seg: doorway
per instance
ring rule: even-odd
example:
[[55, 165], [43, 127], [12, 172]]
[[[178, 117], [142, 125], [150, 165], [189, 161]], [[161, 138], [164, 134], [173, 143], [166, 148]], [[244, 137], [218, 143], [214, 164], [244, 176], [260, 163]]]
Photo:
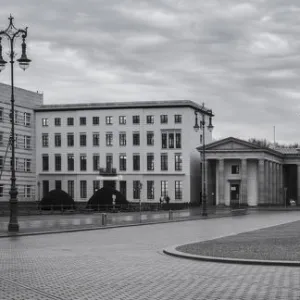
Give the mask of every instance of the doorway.
[[107, 187], [109, 188], [116, 189], [116, 181], [112, 180], [104, 180], [103, 183], [103, 187]]
[[231, 183], [230, 186], [230, 206], [235, 207], [239, 206], [240, 202], [240, 184], [238, 183]]

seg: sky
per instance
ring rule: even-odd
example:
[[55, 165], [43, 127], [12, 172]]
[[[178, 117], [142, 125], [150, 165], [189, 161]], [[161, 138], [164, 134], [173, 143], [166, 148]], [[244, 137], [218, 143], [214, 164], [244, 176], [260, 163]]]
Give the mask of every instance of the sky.
[[[299, 142], [300, 106], [300, 1], [296, 0], [211, 0], [207, 1], [191, 0], [53, 0], [49, 1], [33, 0], [1, 0], [0, 21], [0, 31], [7, 28], [9, 15], [13, 14], [15, 27], [22, 28], [28, 26], [27, 53], [32, 62], [26, 72], [15, 67], [15, 86], [44, 93], [44, 104], [137, 101], [188, 99], [212, 109], [214, 115], [214, 138], [219, 139], [231, 136], [246, 139], [254, 137], [274, 141], [274, 125], [276, 142], [283, 143]], [[0, 74], [0, 82], [10, 84], [10, 71], [8, 67]], [[8, 60], [8, 42], [2, 41], [4, 59]], [[21, 39], [14, 46], [18, 57], [21, 51]]]

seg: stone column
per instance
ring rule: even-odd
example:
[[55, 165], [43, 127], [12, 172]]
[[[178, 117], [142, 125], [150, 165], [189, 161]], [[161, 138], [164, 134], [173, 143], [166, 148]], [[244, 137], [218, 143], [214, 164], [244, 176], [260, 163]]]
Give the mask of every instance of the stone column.
[[268, 192], [269, 178], [268, 165], [269, 163], [266, 159], [265, 161], [265, 181], [264, 196], [264, 202], [262, 203], [266, 204], [268, 201], [268, 194], [269, 196]]
[[274, 205], [276, 202], [276, 164], [274, 161], [272, 164], [272, 202], [270, 202]]
[[300, 202], [300, 165], [297, 165], [297, 199], [295, 199], [297, 202], [298, 205]]
[[261, 204], [264, 203], [265, 193], [265, 163], [264, 159], [260, 159], [258, 162], [258, 197], [257, 204]]
[[279, 163], [277, 163], [276, 166], [276, 204], [277, 206], [280, 202], [280, 174]]
[[284, 198], [283, 181], [283, 166], [281, 163], [279, 166], [279, 203], [280, 205], [284, 205]]
[[218, 189], [219, 197], [218, 201], [219, 205], [225, 205], [225, 186], [224, 169], [224, 159], [219, 159], [218, 162]]
[[242, 159], [241, 162], [241, 186], [240, 197], [241, 195], [240, 202], [242, 204], [248, 204], [248, 199], [247, 194], [248, 196], [248, 186], [247, 181], [248, 183], [247, 168], [247, 159]]
[[269, 161], [268, 166], [269, 177], [268, 188], [268, 204], [271, 204], [272, 202], [272, 163], [273, 162]]

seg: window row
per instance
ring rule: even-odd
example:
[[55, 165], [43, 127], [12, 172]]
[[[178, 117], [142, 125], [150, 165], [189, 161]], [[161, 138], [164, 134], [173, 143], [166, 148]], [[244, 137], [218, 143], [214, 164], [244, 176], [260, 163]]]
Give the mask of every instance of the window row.
[[[127, 116], [119, 116], [118, 119], [118, 124], [121, 125], [126, 125], [127, 123]], [[181, 124], [182, 122], [182, 115], [178, 114], [174, 114], [174, 123], [177, 124]], [[164, 114], [160, 115], [160, 123], [163, 124], [168, 124], [168, 115]], [[98, 116], [93, 116], [91, 119], [92, 125], [100, 125], [100, 117]], [[66, 125], [69, 126], [74, 126], [75, 121], [74, 117], [68, 117], [66, 120]], [[154, 115], [147, 115], [146, 118], [146, 124], [154, 124]], [[83, 126], [87, 125], [87, 117], [79, 117], [79, 126]], [[140, 124], [140, 117], [139, 115], [136, 115], [132, 116], [132, 124]], [[113, 125], [113, 116], [106, 116], [105, 119], [105, 124], [108, 125]], [[61, 126], [62, 122], [61, 118], [57, 117], [58, 118], [54, 118], [54, 126]], [[42, 126], [45, 127], [49, 126], [49, 119], [47, 118], [42, 118]]]
[[[31, 113], [26, 112], [22, 112], [15, 110], [14, 113], [14, 123], [20, 125], [26, 126], [27, 127], [31, 127], [32, 117]], [[6, 120], [10, 120], [8, 121], [11, 122], [11, 117], [12, 117], [11, 113], [4, 113], [4, 108], [2, 107], [0, 107], [0, 122], [5, 122]]]
[[[24, 158], [20, 158], [16, 157], [15, 160], [15, 169], [16, 171], [31, 172], [32, 164], [31, 159]], [[5, 169], [4, 167], [5, 163], [4, 158], [3, 156], [0, 156], [0, 170]], [[12, 163], [12, 160], [13, 159], [9, 158], [10, 162], [10, 167]]]
[[[168, 171], [169, 165], [168, 153], [161, 153], [160, 158], [160, 171]], [[175, 171], [182, 171], [182, 153], [174, 153], [174, 167]], [[133, 154], [132, 167], [132, 171], [140, 171], [141, 165], [141, 158], [140, 154]], [[155, 165], [155, 158], [153, 153], [148, 153], [146, 157], [147, 161], [147, 171], [154, 171]], [[62, 154], [54, 154], [54, 171], [62, 171]], [[127, 171], [127, 154], [119, 154], [119, 171]], [[67, 171], [75, 171], [75, 163], [74, 154], [67, 154]], [[80, 171], [87, 171], [87, 154], [80, 154], [79, 165]], [[100, 168], [100, 154], [94, 154], [92, 158], [92, 169], [97, 172]], [[42, 171], [49, 171], [49, 154], [42, 154]], [[106, 157], [106, 169], [111, 170], [113, 167], [113, 155], [109, 153]]]
[[[180, 149], [182, 145], [181, 138], [181, 132], [161, 132], [161, 147], [164, 149]], [[124, 131], [118, 134], [118, 146], [127, 146], [127, 135]], [[114, 136], [112, 132], [107, 132], [105, 135], [105, 145], [110, 147], [114, 145]], [[88, 142], [87, 133], [79, 133], [79, 147], [86, 147]], [[61, 133], [54, 133], [54, 147], [62, 147], [62, 142], [63, 138]], [[133, 146], [140, 146], [140, 142], [141, 140], [139, 131], [132, 133], [132, 142]], [[75, 147], [75, 138], [74, 133], [67, 133], [67, 137], [66, 142], [68, 147]], [[154, 146], [154, 132], [146, 132], [146, 140], [147, 146]], [[94, 132], [92, 135], [92, 146], [100, 146], [100, 133]], [[42, 133], [42, 147], [46, 148], [49, 147], [49, 133]]]
[[[31, 136], [18, 134], [15, 134], [15, 148], [26, 149], [32, 149], [32, 142]], [[0, 132], [0, 146], [7, 146], [7, 144], [10, 140], [11, 139], [7, 136], [8, 137], [4, 137], [4, 133], [2, 132]]]
[[[87, 182], [86, 180], [80, 180], [79, 184], [80, 190], [80, 198], [85, 199], [91, 194], [95, 193], [100, 187], [100, 180], [93, 180], [93, 189], [92, 193], [88, 193]], [[132, 181], [132, 189], [133, 199], [137, 200], [141, 199], [141, 195], [142, 185], [139, 180]], [[155, 188], [154, 181], [148, 180], [146, 183], [146, 195], [148, 200], [154, 200], [155, 196]], [[183, 182], [175, 180], [174, 184], [175, 194], [175, 200], [182, 200], [183, 196]], [[75, 180], [67, 180], [67, 192], [73, 199], [75, 195]], [[168, 196], [168, 181], [164, 180], [160, 182], [160, 195], [165, 197]], [[119, 181], [119, 189], [122, 195], [124, 195], [127, 199], [127, 181]], [[49, 192], [49, 182], [47, 179], [42, 181], [43, 197]], [[55, 189], [62, 189], [62, 180], [55, 180]], [[115, 186], [117, 182], [113, 182]], [[118, 187], [114, 186], [113, 188], [115, 189]]]
[[[16, 187], [18, 191], [18, 198], [31, 198], [34, 196], [33, 187], [34, 186], [28, 185], [21, 186], [19, 185]], [[1, 198], [5, 196], [9, 195], [9, 193], [10, 187], [6, 186], [5, 186], [2, 184], [0, 184], [0, 198]], [[6, 189], [4, 188], [7, 187]]]

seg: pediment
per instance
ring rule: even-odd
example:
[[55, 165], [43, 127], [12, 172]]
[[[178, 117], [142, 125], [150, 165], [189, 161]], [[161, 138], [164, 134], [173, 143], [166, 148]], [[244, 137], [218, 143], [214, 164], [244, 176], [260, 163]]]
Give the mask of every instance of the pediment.
[[206, 145], [206, 149], [209, 150], [243, 150], [260, 149], [260, 147], [254, 144], [238, 139], [231, 137], [229, 137]]

